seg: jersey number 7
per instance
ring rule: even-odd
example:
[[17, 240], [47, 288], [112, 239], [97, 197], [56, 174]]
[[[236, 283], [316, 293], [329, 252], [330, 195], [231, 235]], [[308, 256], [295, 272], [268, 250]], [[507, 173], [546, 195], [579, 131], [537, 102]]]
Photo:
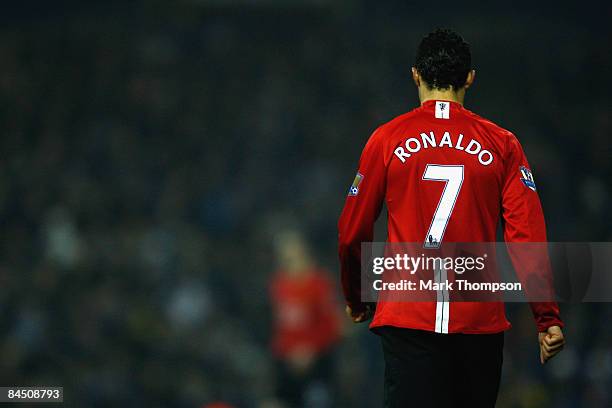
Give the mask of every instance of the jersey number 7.
[[441, 244], [447, 225], [453, 210], [462, 185], [464, 174], [464, 165], [448, 165], [428, 164], [422, 177], [422, 180], [435, 181], [441, 181], [445, 182], [445, 186], [432, 219], [429, 229], [425, 238], [424, 248], [439, 248]]

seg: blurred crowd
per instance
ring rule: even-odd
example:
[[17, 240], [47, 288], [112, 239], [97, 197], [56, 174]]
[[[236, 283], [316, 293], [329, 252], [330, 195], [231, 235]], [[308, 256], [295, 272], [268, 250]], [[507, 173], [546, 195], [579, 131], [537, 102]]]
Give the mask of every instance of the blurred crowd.
[[[66, 407], [200, 407], [220, 401], [237, 408], [284, 406], [278, 391], [281, 353], [274, 353], [274, 276], [284, 262], [276, 240], [282, 230], [291, 229], [310, 244], [310, 261], [332, 295], [329, 301], [342, 313], [335, 254], [336, 221], [366, 138], [377, 125], [418, 105], [408, 73], [419, 36], [441, 23], [453, 26], [472, 43], [477, 80], [465, 105], [517, 133], [530, 159], [546, 213], [551, 241], [612, 241], [612, 123], [610, 96], [611, 36], [606, 24], [535, 11], [537, 17], [455, 8], [438, 21], [424, 19], [424, 12], [398, 6], [371, 10], [361, 5], [297, 7], [208, 8], [185, 2], [163, 7], [157, 2], [136, 2], [130, 6], [60, 9], [49, 15], [18, 15], [0, 29], [0, 385], [63, 385]], [[568, 348], [545, 368], [539, 367], [535, 329], [527, 305], [508, 305], [514, 328], [508, 333], [500, 407], [603, 407], [612, 405], [612, 309], [609, 304], [561, 305], [568, 327]], [[328, 317], [337, 333], [321, 353], [330, 355], [323, 375], [328, 398], [310, 398], [309, 407], [379, 407], [382, 393], [382, 356], [376, 336]]]

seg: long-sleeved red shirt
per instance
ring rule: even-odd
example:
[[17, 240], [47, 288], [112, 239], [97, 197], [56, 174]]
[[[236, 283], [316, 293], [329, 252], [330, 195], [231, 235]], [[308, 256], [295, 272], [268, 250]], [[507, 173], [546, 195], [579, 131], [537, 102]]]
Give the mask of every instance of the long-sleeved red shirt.
[[283, 358], [298, 350], [305, 348], [318, 355], [335, 344], [340, 338], [340, 320], [337, 311], [337, 303], [333, 282], [327, 277], [327, 273], [317, 268], [307, 271], [306, 275], [298, 278], [292, 277], [281, 271], [275, 274], [270, 286], [270, 294], [274, 317], [274, 331], [272, 341], [273, 351], [277, 357]]
[[[501, 216], [505, 242], [546, 242], [546, 229], [542, 210], [531, 172], [520, 143], [512, 133], [477, 115], [455, 102], [428, 100], [419, 107], [384, 124], [373, 133], [363, 151], [355, 180], [349, 191], [339, 222], [339, 252], [343, 290], [348, 305], [356, 311], [364, 307], [361, 296], [361, 243], [372, 241], [374, 224], [384, 202], [388, 211], [388, 242], [421, 242], [436, 245], [441, 242], [495, 242], [497, 228]], [[387, 325], [447, 333], [493, 333], [510, 328], [503, 302], [408, 302], [378, 301], [371, 327]], [[539, 332], [553, 325], [562, 326], [557, 303], [551, 302], [530, 302]], [[510, 255], [520, 280], [527, 279], [515, 252], [511, 250]], [[552, 288], [552, 277], [548, 261], [543, 275]]]

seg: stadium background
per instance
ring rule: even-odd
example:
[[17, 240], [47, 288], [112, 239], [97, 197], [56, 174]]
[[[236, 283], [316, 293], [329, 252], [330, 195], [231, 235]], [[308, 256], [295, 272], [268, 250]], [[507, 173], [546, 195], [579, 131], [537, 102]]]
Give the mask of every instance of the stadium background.
[[[402, 2], [196, 0], [171, 2], [25, 2], [6, 5], [0, 19], [0, 241], [0, 384], [5, 385], [64, 385], [67, 407], [199, 407], [220, 399], [239, 407], [258, 407], [273, 395], [274, 365], [270, 354], [269, 279], [276, 266], [272, 251], [273, 231], [289, 227], [305, 234], [319, 263], [336, 276], [336, 221], [364, 142], [376, 125], [418, 105], [409, 70], [419, 37], [437, 26], [453, 26], [472, 44], [477, 79], [465, 105], [517, 133], [530, 159], [546, 213], [551, 241], [611, 241], [612, 120], [610, 98], [612, 63], [609, 4], [522, 4], [480, 7], [463, 4], [407, 5]], [[612, 309], [609, 304], [561, 305], [567, 328], [568, 348], [546, 368], [539, 366], [533, 322], [526, 304], [509, 306], [513, 328], [508, 334], [500, 407], [603, 407], [612, 405]], [[336, 353], [335, 392], [338, 407], [372, 407], [380, 405], [382, 364], [378, 341], [363, 327], [347, 327]]]

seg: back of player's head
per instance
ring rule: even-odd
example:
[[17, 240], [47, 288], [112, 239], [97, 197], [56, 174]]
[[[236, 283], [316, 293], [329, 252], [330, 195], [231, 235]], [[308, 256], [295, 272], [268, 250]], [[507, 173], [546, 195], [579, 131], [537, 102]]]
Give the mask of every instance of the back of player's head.
[[417, 49], [415, 67], [421, 77], [427, 84], [429, 88], [447, 89], [451, 86], [455, 91], [465, 85], [467, 75], [471, 69], [471, 53], [469, 44], [457, 33], [449, 29], [437, 29], [423, 38]]

